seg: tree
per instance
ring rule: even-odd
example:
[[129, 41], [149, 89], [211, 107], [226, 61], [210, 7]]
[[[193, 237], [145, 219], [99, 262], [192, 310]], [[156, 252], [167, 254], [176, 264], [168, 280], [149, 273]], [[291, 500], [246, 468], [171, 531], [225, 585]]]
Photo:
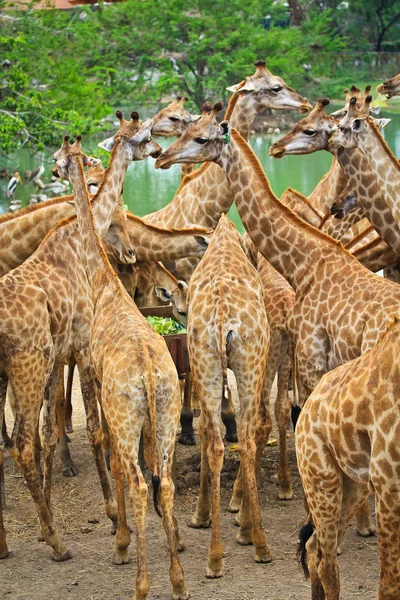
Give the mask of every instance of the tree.
[[351, 0], [349, 4], [350, 11], [353, 15], [358, 17], [358, 28], [366, 32], [370, 43], [376, 52], [382, 52], [384, 40], [393, 34], [397, 42], [399, 35], [399, 29], [397, 26], [400, 22], [400, 0]]

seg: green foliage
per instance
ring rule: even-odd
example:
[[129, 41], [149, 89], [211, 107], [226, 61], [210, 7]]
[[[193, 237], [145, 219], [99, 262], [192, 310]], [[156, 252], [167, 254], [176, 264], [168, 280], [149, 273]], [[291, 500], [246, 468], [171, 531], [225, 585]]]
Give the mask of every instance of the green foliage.
[[[228, 100], [226, 86], [236, 83], [252, 72], [251, 64], [257, 59], [266, 59], [270, 70], [284, 77], [290, 85], [314, 99], [320, 95], [341, 95], [343, 88], [371, 76], [375, 55], [366, 55], [364, 51], [375, 43], [371, 32], [380, 14], [385, 28], [383, 40], [389, 43], [399, 32], [396, 16], [400, 0], [351, 0], [347, 3], [337, 0], [289, 0], [288, 5], [282, 0], [162, 0], [129, 0], [106, 6], [80, 6], [68, 11], [38, 10], [32, 5], [25, 11], [7, 10], [7, 18], [0, 19], [0, 56], [11, 63], [0, 68], [0, 152], [9, 153], [24, 144], [38, 150], [42, 145], [57, 146], [63, 133], [89, 135], [102, 127], [101, 119], [115, 108], [140, 110], [141, 117], [151, 116], [166, 98], [179, 93], [189, 97], [188, 109], [197, 112], [205, 100]], [[355, 59], [354, 48], [361, 54], [359, 64]], [[266, 15], [270, 15], [268, 30], [264, 28]], [[382, 78], [396, 74], [388, 68]]]
[[157, 333], [161, 335], [168, 335], [180, 333], [185, 333], [186, 331], [185, 327], [181, 324], [172, 318], [163, 317], [147, 316], [146, 319]]

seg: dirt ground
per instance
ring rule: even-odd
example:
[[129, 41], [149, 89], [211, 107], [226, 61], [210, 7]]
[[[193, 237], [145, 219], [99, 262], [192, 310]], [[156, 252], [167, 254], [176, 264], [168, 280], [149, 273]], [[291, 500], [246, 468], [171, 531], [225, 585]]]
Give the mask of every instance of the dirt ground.
[[[76, 478], [63, 478], [59, 460], [55, 458], [53, 488], [53, 510], [56, 524], [73, 554], [73, 559], [64, 563], [52, 562], [50, 548], [36, 540], [39, 530], [34, 506], [23, 479], [13, 465], [9, 455], [5, 460], [7, 507], [4, 513], [10, 557], [0, 563], [0, 600], [132, 600], [136, 574], [134, 537], [131, 545], [132, 561], [129, 565], [115, 566], [111, 561], [114, 540], [110, 533], [110, 523], [104, 513], [100, 486], [86, 436], [84, 412], [77, 381], [74, 387], [74, 431], [71, 435], [71, 452], [79, 473]], [[267, 448], [264, 454], [260, 482], [260, 499], [263, 521], [273, 553], [273, 563], [265, 565], [254, 563], [252, 548], [239, 546], [235, 540], [234, 516], [227, 509], [239, 455], [226, 444], [226, 459], [222, 479], [221, 523], [224, 548], [224, 578], [209, 580], [205, 576], [210, 530], [193, 530], [186, 524], [194, 508], [198, 493], [199, 463], [199, 446], [187, 447], [177, 444], [178, 479], [175, 511], [186, 548], [181, 556], [187, 587], [193, 600], [311, 600], [310, 583], [304, 579], [296, 561], [297, 532], [305, 517], [302, 491], [296, 464], [292, 431], [289, 433], [289, 460], [295, 496], [291, 502], [279, 501], [274, 479], [278, 457], [276, 445]], [[352, 525], [347, 533], [339, 560], [343, 600], [376, 600], [379, 578], [379, 551], [376, 537], [360, 538]], [[148, 560], [151, 587], [149, 600], [166, 600], [171, 598], [168, 549], [161, 521], [156, 515], [149, 496], [147, 524]], [[12, 420], [7, 412], [8, 424]]]

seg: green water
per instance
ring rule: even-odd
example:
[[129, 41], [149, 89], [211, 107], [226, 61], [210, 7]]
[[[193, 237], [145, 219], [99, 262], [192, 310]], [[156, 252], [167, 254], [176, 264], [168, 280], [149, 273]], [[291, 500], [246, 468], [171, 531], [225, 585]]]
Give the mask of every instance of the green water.
[[[257, 155], [269, 179], [275, 194], [279, 197], [287, 187], [291, 187], [306, 195], [310, 194], [320, 179], [329, 169], [332, 159], [331, 155], [325, 151], [303, 156], [287, 156], [280, 160], [274, 159], [268, 156], [269, 146], [282, 136], [261, 133], [250, 136], [250, 144]], [[132, 212], [140, 216], [156, 211], [170, 202], [180, 184], [181, 172], [180, 165], [176, 165], [167, 171], [155, 170], [153, 158], [140, 162], [132, 163], [128, 170], [124, 188], [124, 201]], [[0, 164], [1, 168], [8, 167], [11, 172], [18, 168], [21, 175], [27, 170], [31, 170], [39, 166], [39, 158], [22, 149], [7, 161]], [[385, 116], [392, 118], [385, 134], [386, 139], [396, 156], [400, 157], [400, 114], [389, 114], [385, 111]], [[21, 199], [23, 206], [29, 202], [30, 195], [38, 193], [33, 184], [18, 185], [13, 198]], [[9, 177], [0, 179], [0, 212], [7, 212], [10, 202], [5, 196]], [[239, 230], [244, 231], [234, 205], [229, 214]], [[42, 181], [50, 181], [49, 173], [51, 153], [45, 159], [46, 172]], [[164, 149], [174, 141], [161, 138], [157, 140]]]

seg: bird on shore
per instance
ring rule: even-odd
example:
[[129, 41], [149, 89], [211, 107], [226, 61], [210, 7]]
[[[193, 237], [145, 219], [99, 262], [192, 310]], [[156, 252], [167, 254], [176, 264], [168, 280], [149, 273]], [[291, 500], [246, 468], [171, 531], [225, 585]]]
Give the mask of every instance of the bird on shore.
[[20, 175], [18, 171], [13, 174], [13, 175], [10, 179], [7, 188], [7, 196], [8, 198], [12, 198], [14, 194], [18, 184], [19, 182], [22, 186], [22, 180]]

